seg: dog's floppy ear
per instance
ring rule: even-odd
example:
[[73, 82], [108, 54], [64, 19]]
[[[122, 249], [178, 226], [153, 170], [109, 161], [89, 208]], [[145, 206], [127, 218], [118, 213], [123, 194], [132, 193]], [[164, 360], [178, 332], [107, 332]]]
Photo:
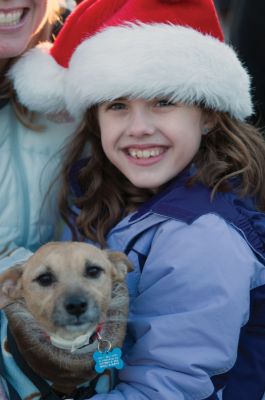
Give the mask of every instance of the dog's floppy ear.
[[15, 266], [10, 268], [4, 272], [0, 275], [0, 309], [11, 303], [16, 299], [20, 298], [21, 291], [20, 288], [21, 287], [20, 280], [23, 270], [23, 266], [19, 265], [20, 266]]
[[120, 252], [107, 252], [107, 256], [114, 266], [114, 274], [115, 280], [119, 281], [123, 281], [127, 273], [133, 270], [133, 268], [131, 263], [128, 258], [124, 253]]

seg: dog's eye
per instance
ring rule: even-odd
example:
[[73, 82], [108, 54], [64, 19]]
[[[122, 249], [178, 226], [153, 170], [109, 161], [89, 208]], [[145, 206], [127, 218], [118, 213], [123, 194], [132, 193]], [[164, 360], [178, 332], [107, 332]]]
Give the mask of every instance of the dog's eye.
[[51, 286], [56, 280], [55, 276], [51, 273], [47, 272], [40, 275], [36, 278], [33, 280], [39, 283], [40, 285], [45, 287], [47, 286]]
[[104, 270], [100, 267], [91, 265], [87, 265], [89, 266], [86, 266], [84, 275], [88, 278], [93, 278], [95, 279], [99, 277], [103, 271]]

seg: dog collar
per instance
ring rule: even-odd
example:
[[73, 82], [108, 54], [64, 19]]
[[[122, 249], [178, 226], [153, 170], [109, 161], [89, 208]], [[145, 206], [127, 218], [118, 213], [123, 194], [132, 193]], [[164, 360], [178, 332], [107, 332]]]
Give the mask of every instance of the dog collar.
[[49, 338], [52, 345], [58, 348], [65, 350], [69, 350], [70, 352], [74, 352], [88, 346], [93, 344], [96, 339], [97, 339], [98, 335], [102, 329], [103, 325], [103, 323], [102, 323], [98, 325], [96, 329], [94, 327], [85, 334], [79, 336], [75, 339], [74, 340], [70, 340], [64, 339], [56, 335], [50, 335]]

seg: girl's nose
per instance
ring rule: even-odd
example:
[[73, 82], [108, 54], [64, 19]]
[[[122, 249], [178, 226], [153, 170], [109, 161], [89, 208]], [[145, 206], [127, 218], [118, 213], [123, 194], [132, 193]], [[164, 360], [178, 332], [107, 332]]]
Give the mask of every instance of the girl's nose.
[[128, 123], [127, 132], [129, 136], [138, 136], [136, 137], [147, 135], [151, 135], [155, 132], [155, 128], [153, 119], [151, 113], [144, 109], [136, 109], [138, 110], [133, 110], [130, 116]]

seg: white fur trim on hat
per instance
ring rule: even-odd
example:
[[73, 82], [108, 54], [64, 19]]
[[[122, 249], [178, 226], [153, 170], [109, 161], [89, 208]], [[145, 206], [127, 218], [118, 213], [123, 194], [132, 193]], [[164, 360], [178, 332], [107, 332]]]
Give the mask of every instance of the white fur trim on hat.
[[32, 110], [48, 113], [54, 113], [67, 109], [73, 116], [80, 116], [90, 106], [109, 100], [126, 96], [147, 98], [167, 97], [173, 101], [184, 102], [190, 104], [202, 104], [211, 109], [228, 113], [236, 119], [243, 120], [252, 114], [252, 105], [250, 93], [250, 79], [233, 49], [217, 39], [188, 27], [166, 24], [146, 24], [139, 23], [110, 27], [84, 40], [73, 52], [68, 68], [61, 67], [49, 52], [51, 43], [43, 43], [25, 54], [10, 70], [9, 76], [12, 80], [20, 102]]
[[228, 113], [237, 119], [242, 120], [252, 114], [252, 105], [250, 93], [250, 80], [248, 74], [241, 64], [234, 50], [227, 45], [211, 36], [202, 34], [190, 28], [167, 24], [138, 24], [111, 27], [82, 42], [73, 53], [67, 73], [67, 82], [65, 96], [66, 103], [69, 111], [74, 114], [79, 114], [92, 105], [124, 96], [149, 98], [165, 96], [174, 101], [203, 104], [212, 109]]
[[26, 53], [13, 65], [8, 74], [8, 77], [13, 81], [13, 85], [17, 93], [19, 101], [28, 108], [33, 111], [49, 113], [59, 112], [65, 109], [65, 97], [64, 93], [65, 79], [65, 69], [56, 63], [55, 59], [50, 55], [49, 50], [52, 44], [48, 42], [45, 42], [32, 49]]

